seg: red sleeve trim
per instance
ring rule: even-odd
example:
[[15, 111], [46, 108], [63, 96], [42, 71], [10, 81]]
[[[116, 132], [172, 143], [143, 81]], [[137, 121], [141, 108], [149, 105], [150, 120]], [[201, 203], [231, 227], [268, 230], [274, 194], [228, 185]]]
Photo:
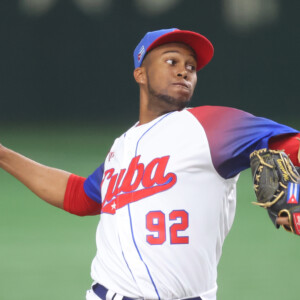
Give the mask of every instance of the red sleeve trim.
[[84, 190], [84, 182], [86, 178], [78, 176], [74, 174], [71, 174], [68, 181], [66, 190], [64, 198], [64, 210], [76, 215], [81, 216], [95, 215], [100, 214], [101, 208], [101, 204], [97, 203], [87, 196]]
[[300, 168], [300, 133], [296, 134], [286, 134], [273, 137], [269, 140], [269, 148], [275, 150], [282, 150], [288, 155], [295, 166], [299, 166]]

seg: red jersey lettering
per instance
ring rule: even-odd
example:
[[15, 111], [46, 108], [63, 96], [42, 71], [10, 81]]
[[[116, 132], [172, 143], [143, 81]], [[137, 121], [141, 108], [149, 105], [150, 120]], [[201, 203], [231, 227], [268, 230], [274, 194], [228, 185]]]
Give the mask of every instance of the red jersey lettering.
[[[125, 206], [130, 203], [132, 203], [153, 195], [157, 193], [165, 191], [171, 188], [177, 182], [177, 176], [173, 173], [169, 173], [165, 175], [166, 168], [170, 157], [166, 156], [153, 159], [145, 168], [144, 164], [139, 162], [140, 158], [140, 155], [133, 158], [130, 163], [128, 169], [121, 169], [120, 173], [114, 173], [115, 171], [113, 168], [105, 171], [101, 186], [106, 181], [108, 181], [108, 185], [106, 194], [102, 204], [102, 213], [115, 214], [116, 210]], [[142, 184], [142, 188], [138, 189], [141, 184]]]

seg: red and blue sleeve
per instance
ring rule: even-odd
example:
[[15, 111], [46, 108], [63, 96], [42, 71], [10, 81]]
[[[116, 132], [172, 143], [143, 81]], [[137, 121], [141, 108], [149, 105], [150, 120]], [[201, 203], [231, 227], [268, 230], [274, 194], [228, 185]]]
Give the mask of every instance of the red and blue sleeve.
[[102, 164], [94, 173], [87, 178], [81, 177], [74, 174], [71, 174], [68, 181], [66, 190], [64, 198], [64, 210], [76, 215], [83, 216], [100, 214], [101, 210], [101, 202], [102, 204], [101, 195], [101, 182], [103, 174], [104, 164]]
[[101, 184], [104, 171], [104, 164], [103, 162], [94, 172], [94, 173], [89, 176], [84, 183], [84, 190], [87, 196], [89, 197], [96, 202], [101, 204], [102, 203], [101, 192]]
[[298, 131], [290, 127], [265, 118], [257, 117], [244, 111], [228, 107], [212, 106], [203, 106], [189, 109], [189, 110], [201, 124], [205, 131], [208, 140], [213, 164], [218, 173], [224, 178], [231, 178], [250, 166], [249, 154], [255, 150], [269, 147], [269, 140], [273, 137], [288, 134], [298, 134]]

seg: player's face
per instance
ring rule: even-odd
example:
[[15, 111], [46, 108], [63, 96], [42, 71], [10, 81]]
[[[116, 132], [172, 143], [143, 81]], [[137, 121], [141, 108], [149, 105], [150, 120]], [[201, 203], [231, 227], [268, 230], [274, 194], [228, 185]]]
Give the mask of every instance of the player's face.
[[197, 75], [196, 71], [197, 63], [194, 52], [191, 48], [184, 44], [180, 43], [168, 43], [170, 44], [165, 44], [154, 49], [149, 53], [145, 59], [144, 64], [146, 70], [147, 80], [147, 84], [149, 100], [155, 103], [158, 101], [162, 104], [162, 102], [170, 109], [180, 110], [187, 106], [193, 94], [197, 80]]

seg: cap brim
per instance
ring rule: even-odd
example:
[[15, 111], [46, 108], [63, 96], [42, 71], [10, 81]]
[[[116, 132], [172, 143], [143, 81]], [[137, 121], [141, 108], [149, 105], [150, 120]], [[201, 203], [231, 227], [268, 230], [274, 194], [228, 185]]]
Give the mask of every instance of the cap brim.
[[177, 30], [170, 32], [163, 35], [157, 39], [147, 48], [147, 52], [163, 44], [175, 42], [180, 42], [186, 44], [191, 47], [194, 51], [197, 57], [197, 71], [199, 70], [209, 63], [212, 58], [214, 53], [214, 49], [212, 44], [207, 38], [200, 34], [195, 32], [183, 30]]

